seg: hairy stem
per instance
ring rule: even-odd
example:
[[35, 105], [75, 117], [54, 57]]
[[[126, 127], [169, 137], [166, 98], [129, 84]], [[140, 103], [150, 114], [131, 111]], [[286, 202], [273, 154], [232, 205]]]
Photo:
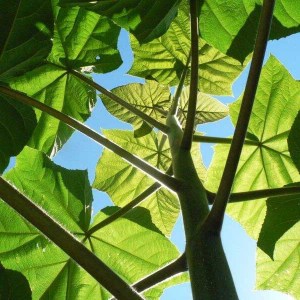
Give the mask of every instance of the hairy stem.
[[115, 102], [142, 119], [151, 125], [160, 130], [164, 133], [168, 133], [168, 127], [164, 124], [161, 123], [147, 114], [137, 108], [123, 99], [114, 94], [95, 82], [85, 76], [79, 72], [78, 71], [70, 70], [69, 72], [78, 78], [94, 88], [108, 97]]
[[129, 300], [136, 299], [144, 299], [139, 295], [124, 281], [99, 259], [71, 234], [28, 198], [22, 194], [9, 183], [0, 176], [0, 198], [19, 213], [23, 217], [33, 225], [58, 246], [83, 268], [111, 293], [119, 299]]
[[214, 203], [212, 209], [206, 222], [206, 225], [209, 230], [215, 230], [216, 232], [220, 232], [223, 222], [225, 211], [230, 194], [240, 157], [248, 126], [257, 88], [262, 66], [272, 21], [273, 12], [275, 0], [264, 0], [258, 30], [258, 34], [256, 39], [253, 57], [247, 82], [235, 131], [224, 170]]
[[[158, 284], [171, 277], [188, 270], [187, 267], [185, 253], [183, 253], [179, 258], [167, 265], [158, 270], [144, 278], [139, 281], [133, 285], [132, 286], [136, 291], [141, 292], [142, 292]], [[110, 299], [113, 300], [117, 300], [114, 298]]]
[[198, 50], [199, 46], [198, 25], [198, 9], [197, 0], [190, 0], [190, 8], [191, 30], [191, 75], [190, 90], [188, 104], [188, 110], [186, 124], [182, 140], [182, 146], [181, 144], [182, 149], [190, 150], [191, 148], [193, 135], [195, 124], [195, 119], [197, 103], [198, 89]]
[[24, 94], [6, 87], [0, 85], [0, 92], [18, 101], [23, 103], [34, 107], [48, 114], [61, 121], [67, 125], [79, 131], [113, 152], [121, 157], [135, 167], [139, 169], [146, 174], [150, 176], [172, 191], [176, 191], [179, 186], [179, 182], [172, 177], [162, 172], [136, 156], [104, 137], [80, 122], [30, 97]]
[[[278, 197], [288, 196], [291, 195], [300, 194], [300, 187], [298, 186], [291, 186], [289, 187], [275, 188], [271, 189], [267, 189], [252, 191], [245, 192], [233, 193], [230, 195], [229, 202], [232, 203], [247, 201], [255, 200], [263, 198]], [[216, 194], [211, 192], [207, 191], [207, 197], [209, 201], [210, 204], [213, 204]]]

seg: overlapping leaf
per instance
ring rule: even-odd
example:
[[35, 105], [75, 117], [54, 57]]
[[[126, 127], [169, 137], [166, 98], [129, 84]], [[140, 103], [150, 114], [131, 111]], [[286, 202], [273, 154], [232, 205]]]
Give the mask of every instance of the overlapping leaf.
[[148, 42], [153, 39], [158, 37], [165, 33], [174, 17], [176, 16], [177, 11], [180, 1], [178, 0], [169, 1], [159, 0], [150, 1], [144, 0], [133, 0], [105, 1], [67, 0], [60, 0], [61, 5], [67, 6], [68, 5], [76, 5], [83, 6], [88, 9], [108, 17], [110, 18], [120, 26], [133, 33], [139, 41], [139, 42], [144, 43]]
[[[151, 78], [156, 80], [162, 84], [169, 85], [174, 85], [178, 84], [180, 76], [184, 69], [189, 57], [191, 44], [190, 37], [190, 29], [188, 9], [184, 0], [181, 5], [177, 16], [166, 33], [161, 37], [141, 46], [135, 38], [131, 35], [131, 43], [134, 54], [134, 63], [129, 73], [133, 75], [145, 78]], [[199, 87], [202, 92], [211, 94], [224, 95], [231, 94], [231, 86], [233, 82], [243, 69], [239, 62], [223, 54], [201, 40], [199, 52]], [[189, 84], [189, 75], [186, 83]]]
[[[4, 266], [22, 272], [29, 281], [33, 295], [33, 299], [84, 299], [108, 299], [108, 295], [102, 287], [57, 247], [39, 233], [34, 227], [30, 225], [4, 203], [0, 201], [1, 233], [0, 258]], [[92, 225], [90, 225], [92, 195], [88, 180], [86, 171], [75, 171], [67, 170], [51, 162], [45, 155], [38, 151], [30, 148], [26, 148], [18, 157], [16, 167], [6, 174], [6, 178], [36, 203], [44, 209], [61, 224], [82, 240], [86, 231], [115, 210], [115, 208], [101, 212], [96, 216]], [[177, 258], [178, 252], [174, 246], [162, 235], [158, 231], [151, 221], [149, 213], [146, 209], [139, 208], [128, 214], [126, 218], [122, 218], [94, 233], [85, 244], [111, 268], [123, 278], [131, 283], [152, 272], [161, 266]]]
[[0, 263], [0, 298], [4, 300], [4, 299], [15, 300], [23, 299], [24, 300], [30, 300], [32, 299], [32, 295], [30, 287], [26, 277], [19, 272], [3, 268]]
[[299, 236], [300, 228], [300, 222], [299, 222], [283, 235], [276, 244], [274, 255], [274, 261], [266, 254], [262, 250], [258, 249], [257, 258], [257, 265], [256, 288], [265, 290], [269, 289], [276, 290], [292, 295], [298, 300], [300, 297], [300, 289], [299, 291], [300, 281], [299, 256], [299, 248], [300, 240]]
[[36, 124], [36, 118], [33, 110], [25, 105], [20, 104], [13, 100], [3, 96], [0, 93], [0, 174], [4, 171], [8, 164], [10, 156], [16, 156], [22, 149], [26, 144], [30, 138], [35, 128]]
[[[101, 72], [111, 71], [119, 66], [121, 62], [120, 55], [117, 49], [117, 41], [120, 29], [105, 17], [102, 17], [92, 12], [88, 12], [81, 8], [69, 8], [55, 9], [56, 24], [52, 50], [47, 63], [10, 82], [11, 87], [21, 91], [80, 121], [84, 121], [88, 118], [96, 100], [96, 95], [94, 90], [68, 71], [71, 69], [86, 68], [90, 66], [94, 71]], [[38, 120], [38, 125], [30, 142], [30, 146], [34, 147], [43, 151], [48, 154], [54, 155], [62, 146], [70, 136], [73, 131], [64, 124], [44, 113], [37, 112]]]
[[4, 80], [11, 77], [21, 74], [31, 69], [40, 64], [47, 56], [51, 49], [51, 39], [53, 23], [53, 19], [51, 11], [51, 0], [38, 0], [34, 1], [28, 0], [14, 0], [10, 1], [0, 1], [0, 22], [1, 26], [0, 45], [0, 80]]
[[299, 112], [293, 124], [288, 137], [288, 147], [291, 157], [299, 172], [300, 172], [300, 142], [299, 138], [300, 126], [300, 114]]
[[[296, 114], [300, 107], [300, 86], [280, 63], [277, 59], [271, 56], [264, 67], [262, 72], [251, 118], [248, 130], [253, 140], [257, 142], [257, 146], [253, 145], [244, 145], [238, 169], [236, 175], [233, 191], [242, 191], [255, 190], [269, 188], [281, 187], [289, 183], [299, 181], [300, 177], [298, 172], [291, 159], [288, 151], [287, 138]], [[240, 222], [247, 231], [252, 237], [257, 238], [265, 215], [265, 200], [260, 200], [252, 201], [229, 205], [228, 211], [231, 216]], [[205, 186], [210, 190], [216, 190], [218, 186], [226, 159], [229, 147], [228, 145], [219, 145], [215, 147], [215, 152], [213, 160], [208, 172], [208, 180]], [[241, 98], [230, 107], [230, 114], [235, 124], [238, 112], [240, 107]]]
[[[170, 105], [170, 92], [168, 87], [160, 85], [157, 82], [148, 80], [145, 84], [134, 83], [123, 86], [118, 87], [112, 90], [112, 93], [126, 100], [126, 101], [153, 118], [164, 122], [166, 115], [164, 115], [160, 112], [167, 112]], [[105, 95], [101, 93], [101, 98], [105, 106], [110, 113], [121, 120], [129, 123], [133, 124], [136, 129], [143, 125], [143, 121], [138, 117], [127, 109], [118, 104]], [[149, 124], [150, 130], [151, 132], [151, 128]]]
[[[278, 197], [272, 197], [267, 200], [267, 211], [265, 219], [259, 236], [258, 243], [258, 247], [261, 249], [272, 258], [276, 242], [281, 238], [281, 236], [298, 222], [300, 221], [300, 194], [291, 195]], [[288, 186], [300, 186], [299, 182], [298, 184], [293, 184]]]
[[[261, 10], [262, 0], [247, 0], [243, 1], [235, 0], [224, 0], [220, 1], [214, 0], [208, 0], [203, 2], [200, 12], [199, 23], [200, 34], [209, 44], [215, 47], [223, 53], [225, 53], [243, 62], [247, 56], [253, 49]], [[300, 31], [300, 15], [297, 1], [291, 0], [280, 0], [276, 2], [270, 39], [278, 39]]]
[[[98, 189], [106, 192], [111, 198], [114, 203], [119, 206], [123, 206], [131, 201], [155, 182], [149, 177], [129, 164], [113, 153], [105, 150], [98, 163], [96, 171], [96, 177], [93, 186]], [[133, 137], [133, 132], [116, 130], [105, 130], [105, 135], [114, 142], [125, 148], [131, 153], [144, 159], [149, 163], [163, 171], [167, 171], [171, 163], [170, 149], [167, 143], [162, 143], [163, 135], [157, 135], [153, 132], [150, 134], [137, 139]], [[179, 206], [177, 198], [175, 196], [163, 189], [157, 192], [147, 199], [143, 204], [144, 207], [149, 208], [153, 221], [160, 230], [166, 235], [170, 234], [179, 213]], [[205, 169], [199, 156], [199, 149], [193, 149], [196, 164], [198, 171], [204, 179], [205, 173]]]
[[[204, 93], [198, 92], [197, 101], [196, 113], [195, 118], [195, 125], [216, 121], [222, 119], [228, 115], [228, 107], [216, 99]], [[188, 107], [189, 92], [189, 88], [184, 88], [181, 95], [180, 99], [180, 103], [178, 112], [179, 114], [179, 118], [183, 124], [186, 122]]]

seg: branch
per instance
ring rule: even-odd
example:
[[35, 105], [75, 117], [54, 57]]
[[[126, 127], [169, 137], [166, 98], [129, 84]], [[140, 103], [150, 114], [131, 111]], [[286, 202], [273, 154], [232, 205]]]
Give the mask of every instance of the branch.
[[173, 99], [173, 101], [170, 112], [171, 115], [176, 115], [179, 102], [179, 101], [182, 91], [188, 70], [190, 62], [191, 57], [191, 53], [190, 52], [185, 66], [181, 75], [180, 81]]
[[190, 0], [190, 6], [191, 28], [191, 75], [190, 90], [188, 103], [188, 110], [186, 124], [183, 136], [181, 145], [182, 149], [189, 150], [191, 149], [193, 135], [195, 123], [195, 118], [197, 102], [198, 88], [198, 49], [199, 45], [198, 26], [198, 13], [197, 4], [198, 0]]
[[[193, 137], [193, 142], [213, 143], [222, 144], [231, 144], [232, 142], [232, 138], [215, 137], [199, 135], [198, 134], [194, 134]], [[258, 146], [259, 144], [258, 142], [250, 140], [245, 140], [244, 143], [245, 144], [249, 145]]]
[[114, 143], [109, 140], [88, 127], [80, 122], [52, 108], [47, 105], [32, 98], [22, 93], [0, 85], [0, 92], [18, 101], [23, 103], [34, 107], [50, 115], [66, 124], [71, 127], [79, 131], [113, 152], [121, 157], [132, 165], [139, 169], [143, 172], [173, 191], [177, 191], [180, 185], [178, 181], [172, 177], [162, 172], [156, 168]]
[[247, 130], [258, 84], [268, 39], [271, 26], [273, 12], [275, 0], [264, 0], [258, 30], [258, 34], [256, 39], [253, 57], [248, 77], [240, 111], [235, 131], [222, 177], [220, 184], [212, 209], [206, 221], [206, 225], [212, 230], [219, 232], [221, 230], [226, 207], [230, 194], [240, 157]]
[[0, 176], [0, 197], [4, 201], [57, 245], [77, 263], [118, 299], [125, 299], [130, 300], [135, 299], [144, 299], [139, 295], [124, 281], [90, 251], [70, 233], [67, 231], [44, 211], [28, 198], [22, 194], [9, 183]]
[[167, 125], [163, 124], [158, 121], [129, 103], [123, 99], [114, 94], [95, 82], [91, 80], [79, 72], [74, 70], [69, 70], [69, 72], [78, 78], [97, 90], [105, 95], [115, 102], [122, 106], [151, 125], [160, 130], [164, 133], [166, 134], [167, 133], [169, 129]]
[[[298, 194], [300, 194], [300, 187], [298, 186], [292, 186], [290, 187], [286, 187], [270, 189], [266, 189], [253, 191], [234, 193], [231, 194], [229, 200], [230, 203], [235, 203], [239, 202], [257, 200], [257, 199], [275, 197], [280, 197]], [[216, 195], [216, 194], [209, 191], [207, 191], [207, 196], [210, 204], [212, 204]]]
[[[163, 267], [157, 271], [144, 278], [132, 286], [136, 291], [140, 292], [144, 291], [169, 278], [180, 273], [187, 271], [188, 269], [186, 261], [185, 253], [183, 253], [178, 259], [167, 265]], [[116, 300], [116, 298], [112, 298], [111, 300]]]

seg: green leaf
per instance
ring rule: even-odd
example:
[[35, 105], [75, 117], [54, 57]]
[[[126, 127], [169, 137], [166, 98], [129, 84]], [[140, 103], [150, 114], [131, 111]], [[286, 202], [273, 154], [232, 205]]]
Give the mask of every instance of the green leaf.
[[280, 238], [276, 244], [274, 255], [274, 261], [260, 249], [257, 250], [257, 266], [256, 287], [259, 289], [265, 290], [269, 289], [276, 290], [292, 295], [298, 300], [300, 296], [300, 292], [299, 288], [300, 284], [299, 255], [299, 247], [300, 241], [299, 237], [300, 227], [300, 222], [299, 222], [294, 226]]
[[2, 173], [9, 164], [9, 158], [12, 156], [16, 156], [23, 148], [27, 143], [31, 136], [36, 126], [36, 118], [33, 110], [29, 107], [25, 105], [19, 103], [7, 97], [0, 94], [0, 173]]
[[[228, 115], [228, 107], [216, 99], [204, 93], [198, 92], [197, 101], [196, 113], [195, 118], [195, 125], [216, 121], [222, 119]], [[183, 89], [180, 99], [180, 103], [178, 111], [178, 115], [180, 120], [182, 124], [185, 124], [187, 115], [188, 107], [189, 92], [189, 88], [187, 87]]]
[[[96, 172], [96, 176], [93, 187], [108, 194], [112, 200], [114, 204], [122, 207], [133, 200], [155, 182], [152, 179], [125, 161], [115, 154], [105, 149], [97, 165]], [[104, 133], [107, 138], [126, 149], [131, 153], [145, 160], [162, 171], [167, 171], [171, 163], [171, 155], [169, 145], [166, 143], [162, 144], [163, 135], [152, 132], [145, 136], [135, 139], [132, 131], [110, 130], [105, 130]], [[141, 206], [149, 209], [154, 223], [165, 235], [169, 235], [177, 219], [180, 210], [178, 201], [176, 197], [165, 189], [162, 189], [149, 197]], [[206, 172], [201, 159], [198, 144], [195, 144], [192, 150], [192, 153], [199, 176], [204, 179]]]
[[105, 1], [67, 0], [60, 0], [60, 4], [65, 6], [70, 5], [77, 5], [84, 6], [86, 9], [91, 10], [108, 17], [112, 19], [115, 23], [133, 33], [140, 43], [146, 43], [164, 34], [177, 13], [178, 6], [180, 2], [179, 0], [168, 1], [160, 0], [153, 1], [141, 0], [131, 0]]
[[51, 48], [51, 33], [53, 25], [53, 19], [51, 11], [51, 0], [38, 0], [34, 1], [28, 0], [18, 0], [6, 1], [2, 0], [0, 3], [0, 20], [1, 24], [0, 47], [0, 81], [23, 73], [40, 64], [46, 57], [49, 53]]
[[[273, 197], [268, 199], [266, 203], [267, 205], [267, 211], [265, 219], [259, 236], [258, 243], [258, 247], [261, 249], [272, 258], [276, 242], [280, 239], [282, 235], [297, 223], [300, 219], [300, 193], [295, 195], [291, 195], [278, 197]], [[287, 186], [300, 186], [299, 182], [298, 184], [291, 184]]]
[[61, 224], [64, 224], [68, 230], [75, 232], [88, 230], [90, 222], [90, 215], [92, 199], [92, 195], [89, 184], [87, 171], [73, 170], [68, 170], [53, 163], [46, 155], [41, 152], [26, 146], [23, 151], [18, 156], [16, 162], [16, 166], [5, 175], [5, 178], [14, 184], [18, 189], [22, 191], [31, 199], [41, 206]]
[[[118, 67], [121, 63], [120, 53], [117, 49], [117, 44], [120, 28], [104, 17], [77, 7], [73, 8], [63, 8], [59, 9], [54, 6], [56, 19], [55, 26], [55, 32], [52, 50], [48, 58], [48, 62], [26, 74], [9, 82], [11, 87], [21, 91], [82, 122], [88, 118], [96, 100], [96, 95], [94, 89], [77, 78], [70, 70], [81, 68], [85, 71], [108, 72]], [[64, 124], [44, 113], [37, 112], [38, 120], [38, 126], [30, 142], [30, 146], [34, 147], [41, 150], [50, 155], [54, 155], [69, 138], [73, 130]]]
[[[163, 86], [154, 81], [147, 80], [145, 84], [135, 83], [130, 84], [118, 87], [112, 90], [112, 93], [126, 100], [126, 101], [145, 113], [155, 119], [164, 121], [165, 117], [161, 112], [167, 113], [170, 106], [170, 92], [168, 86]], [[113, 115], [119, 119], [126, 122], [133, 124], [135, 128], [141, 128], [142, 125], [148, 134], [149, 133], [147, 123], [144, 123], [139, 117], [132, 113], [127, 109], [113, 101], [108, 97], [101, 93], [101, 98], [107, 110]]]
[[[115, 154], [105, 149], [100, 159], [96, 168], [96, 177], [92, 187], [105, 192], [111, 197], [114, 204], [122, 207], [131, 201], [155, 182], [152, 179], [125, 161]], [[106, 137], [121, 146], [131, 153], [140, 157], [159, 169], [167, 171], [171, 163], [170, 150], [166, 142], [162, 147], [162, 135], [157, 135], [153, 132], [145, 136], [135, 139], [132, 131], [110, 130], [105, 130], [104, 133]], [[143, 205], [145, 207], [149, 209], [154, 222], [164, 234], [170, 234], [179, 214], [179, 204], [177, 198], [173, 195], [164, 189], [153, 194]]]
[[[188, 60], [191, 45], [190, 36], [190, 29], [188, 8], [185, 1], [183, 1], [177, 16], [166, 33], [161, 37], [141, 46], [135, 38], [131, 35], [131, 44], [134, 55], [134, 62], [129, 74], [145, 78], [154, 79], [160, 83], [166, 85], [175, 85], [179, 83], [179, 79]], [[202, 39], [199, 49], [199, 87], [200, 91], [208, 94], [225, 95], [231, 94], [231, 86], [233, 82], [243, 69], [240, 63], [232, 58], [228, 57], [206, 43]], [[189, 73], [185, 84], [189, 85]]]
[[[277, 59], [271, 56], [263, 68], [248, 129], [248, 132], [258, 141], [257, 146], [253, 145], [244, 145], [234, 183], [233, 192], [238, 192], [270, 188], [280, 187], [292, 182], [300, 181], [300, 176], [289, 155], [287, 142], [287, 138], [295, 117], [300, 107], [300, 86], [280, 63]], [[227, 212], [235, 219], [240, 222], [249, 234], [256, 239], [258, 236], [265, 214], [266, 207], [264, 199], [240, 203], [230, 204]], [[208, 179], [206, 183], [207, 190], [216, 191], [220, 181], [229, 149], [229, 145], [219, 145], [215, 147], [215, 152], [212, 163], [208, 171]], [[241, 102], [241, 98], [230, 106], [230, 114], [234, 123], [236, 122]]]
[[[92, 193], [88, 180], [86, 171], [68, 170], [54, 164], [43, 153], [30, 148], [26, 148], [18, 157], [16, 167], [7, 173], [6, 178], [47, 212], [68, 230], [81, 240], [114, 271], [130, 283], [138, 280], [178, 257], [178, 250], [157, 229], [152, 223], [148, 210], [140, 208], [134, 210], [122, 218], [96, 232], [89, 239], [84, 240], [85, 234], [89, 228], [93, 226], [115, 210], [115, 208], [109, 208], [97, 214], [90, 226]], [[5, 267], [22, 272], [28, 279], [32, 289], [33, 299], [84, 299], [108, 299], [108, 294], [95, 280], [76, 264], [61, 250], [40, 234], [38, 230], [29, 224], [1, 200], [0, 205], [0, 237], [3, 242], [0, 245], [0, 259]]]
[[[23, 76], [16, 78], [10, 82], [10, 86], [15, 89], [21, 91], [46, 104], [82, 122], [88, 118], [96, 100], [96, 94], [93, 89], [76, 77], [62, 69], [54, 65], [46, 64], [37, 68]], [[65, 124], [43, 112], [36, 110], [38, 122], [37, 126], [29, 142], [30, 146], [38, 149], [52, 156], [59, 150], [72, 134], [73, 130]]]
[[[256, 5], [257, 2], [262, 5], [262, 0], [247, 0], [243, 1], [235, 0], [224, 0], [220, 1], [214, 0], [206, 0], [201, 8], [199, 18], [199, 29], [202, 38], [210, 44], [222, 52], [243, 62], [248, 55], [253, 51], [261, 9], [261, 5]], [[300, 31], [300, 16], [297, 4], [294, 0], [280, 0], [276, 2], [270, 39], [278, 39]]]
[[0, 298], [4, 300], [4, 299], [15, 300], [23, 299], [24, 300], [30, 300], [32, 299], [32, 295], [30, 287], [26, 277], [19, 272], [7, 269], [5, 269], [0, 265]]
[[291, 128], [290, 133], [288, 137], [288, 148], [292, 159], [299, 172], [300, 172], [300, 143], [299, 139], [300, 119], [300, 113], [299, 111], [294, 122]]
[[47, 61], [67, 69], [73, 69], [84, 68], [84, 71], [103, 73], [109, 72], [119, 67], [122, 62], [117, 46], [120, 28], [107, 18], [94, 13], [90, 12], [78, 7], [72, 8], [63, 8], [57, 9], [57, 14], [54, 34], [53, 47]]

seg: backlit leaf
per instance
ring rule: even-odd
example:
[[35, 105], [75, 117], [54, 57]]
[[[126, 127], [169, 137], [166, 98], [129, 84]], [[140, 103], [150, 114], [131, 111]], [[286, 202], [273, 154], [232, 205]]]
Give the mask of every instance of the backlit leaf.
[[[257, 145], [244, 145], [234, 184], [233, 191], [238, 192], [253, 190], [281, 187], [289, 183], [299, 181], [300, 177], [298, 172], [291, 159], [288, 151], [287, 138], [295, 117], [300, 107], [300, 86], [280, 63], [277, 59], [271, 56], [263, 69], [256, 95], [253, 111], [248, 129], [253, 139], [257, 141]], [[233, 218], [240, 222], [249, 234], [253, 237], [257, 239], [265, 214], [266, 207], [264, 199], [259, 200], [230, 204], [227, 211]], [[208, 179], [206, 186], [209, 190], [216, 191], [222, 174], [229, 147], [228, 145], [217, 145], [215, 149], [213, 160], [208, 172]], [[230, 106], [230, 116], [235, 124], [241, 102], [241, 98]]]
[[[5, 267], [22, 272], [28, 278], [32, 291], [33, 299], [57, 299], [80, 300], [84, 298], [89, 299], [107, 300], [109, 296], [105, 290], [95, 280], [76, 264], [61, 250], [44, 237], [34, 228], [3, 202], [0, 202], [0, 235], [2, 242], [0, 246], [0, 259]], [[87, 171], [68, 170], [54, 164], [43, 153], [30, 148], [26, 148], [18, 157], [16, 167], [7, 173], [6, 178], [76, 236], [78, 240], [83, 240], [88, 229], [98, 223], [116, 210], [116, 208], [108, 208], [96, 215], [90, 226], [92, 194], [87, 177]], [[130, 283], [134, 282], [177, 258], [179, 254], [176, 248], [159, 231], [153, 224], [149, 212], [144, 208], [137, 208], [122, 218], [92, 234], [90, 238], [83, 242], [111, 268], [124, 279]]]
[[[242, 1], [238, 0], [208, 0], [203, 2], [200, 12], [199, 23], [199, 28], [202, 38], [210, 44], [222, 52], [243, 62], [248, 55], [253, 51], [255, 39], [257, 32], [257, 28], [261, 10], [262, 0], [246, 0]], [[293, 0], [280, 0], [276, 2], [270, 37], [270, 39], [278, 39], [300, 31], [300, 15], [297, 2]]]
[[299, 250], [300, 238], [299, 240], [300, 222], [299, 222], [294, 226], [281, 237], [276, 244], [274, 255], [274, 261], [260, 249], [257, 250], [257, 264], [256, 287], [258, 289], [264, 290], [268, 289], [277, 290], [292, 295], [298, 300], [300, 296], [300, 292], [299, 288], [300, 284], [300, 275], [299, 262], [300, 264]]
[[[135, 38], [131, 35], [131, 44], [134, 55], [134, 63], [128, 74], [150, 79], [154, 79], [162, 84], [169, 85], [175, 85], [179, 83], [179, 79], [188, 60], [191, 45], [190, 36], [190, 29], [188, 8], [185, 1], [183, 1], [177, 16], [166, 33], [161, 37], [141, 46]], [[243, 68], [239, 62], [223, 54], [214, 48], [210, 46], [202, 40], [200, 43], [199, 54], [199, 88], [201, 92], [219, 95], [231, 95], [231, 84], [241, 72]], [[187, 76], [186, 85], [189, 85], [189, 76]]]
[[[56, 19], [53, 46], [51, 53], [48, 58], [48, 62], [41, 66], [22, 76], [13, 79], [9, 83], [12, 88], [19, 90], [82, 122], [89, 117], [96, 100], [96, 95], [94, 89], [76, 77], [70, 70], [80, 68], [92, 70], [99, 72], [108, 72], [118, 67], [121, 63], [120, 55], [117, 49], [117, 41], [120, 29], [105, 17], [100, 16], [96, 14], [77, 7], [73, 8], [63, 8], [59, 9], [54, 6]], [[29, 145], [43, 151], [48, 154], [53, 156], [69, 138], [73, 131], [68, 126], [44, 113], [37, 111], [38, 125], [30, 142]]]
[[60, 0], [60, 3], [65, 6], [70, 5], [78, 5], [108, 17], [112, 19], [115, 23], [133, 33], [139, 41], [139, 42], [144, 43], [148, 42], [160, 36], [165, 33], [174, 17], [176, 16], [177, 11], [180, 0], [175, 0], [171, 1], [157, 0], [150, 1], [144, 0], [131, 0], [105, 1], [66, 0]]

